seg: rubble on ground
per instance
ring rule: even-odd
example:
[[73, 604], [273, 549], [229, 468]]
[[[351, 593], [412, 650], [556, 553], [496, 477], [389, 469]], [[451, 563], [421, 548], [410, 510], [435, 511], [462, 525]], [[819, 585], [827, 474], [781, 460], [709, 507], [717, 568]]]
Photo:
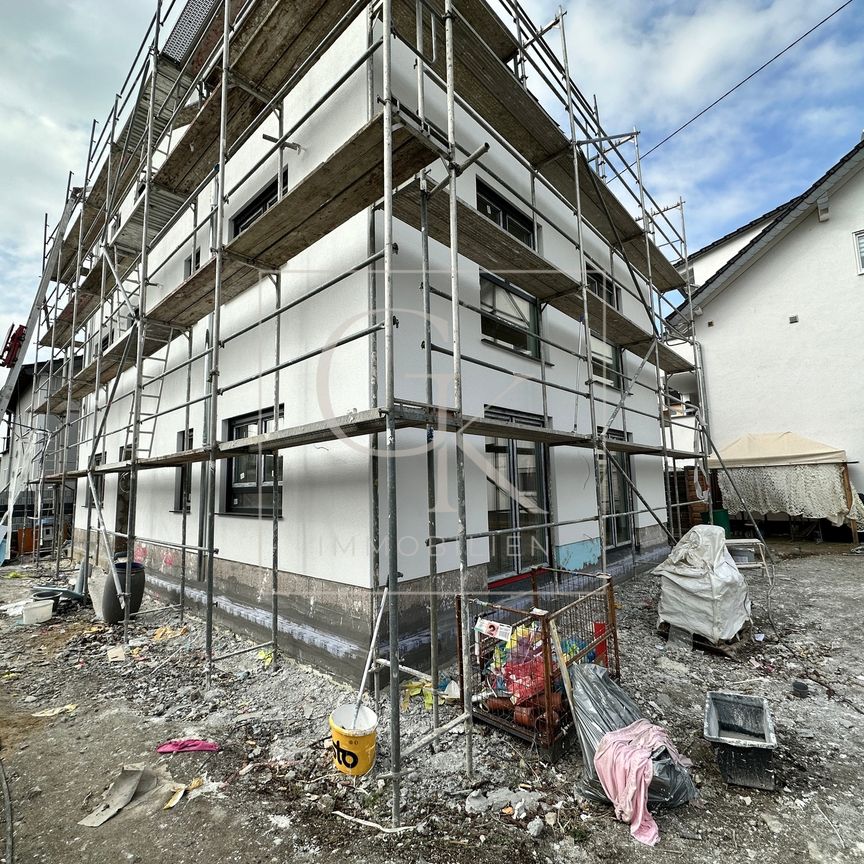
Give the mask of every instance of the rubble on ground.
[[[74, 609], [30, 629], [4, 621], [0, 627], [3, 677], [10, 697], [3, 704], [3, 754], [18, 806], [18, 835], [34, 850], [31, 860], [68, 860], [72, 851], [102, 843], [96, 833], [118, 831], [134, 819], [157, 836], [166, 816], [122, 811], [79, 841], [74, 831], [33, 836], [35, 821], [48, 815], [74, 823], [93, 810], [121, 765], [139, 762], [166, 769], [174, 783], [188, 785], [203, 775], [216, 795], [182, 795], [170, 810], [170, 820], [221, 817], [221, 825], [245, 825], [257, 849], [303, 862], [342, 852], [347, 861], [470, 861], [515, 858], [528, 861], [640, 861], [649, 854], [707, 862], [722, 856], [764, 864], [797, 856], [832, 862], [864, 856], [864, 836], [858, 822], [862, 781], [864, 685], [861, 644], [849, 603], [857, 598], [860, 558], [826, 556], [784, 561], [776, 584], [773, 632], [760, 607], [762, 586], [752, 585], [756, 631], [765, 638], [741, 640], [731, 658], [692, 650], [687, 644], [659, 639], [655, 629], [658, 582], [645, 575], [618, 588], [622, 685], [651, 721], [667, 728], [679, 749], [691, 758], [700, 799], [684, 808], [657, 813], [662, 839], [654, 851], [638, 848], [608, 807], [584, 800], [576, 790], [582, 762], [577, 745], [571, 743], [559, 760], [487, 726], [475, 725], [475, 776], [469, 782], [464, 770], [464, 727], [457, 727], [406, 765], [401, 822], [408, 830], [390, 833], [390, 785], [376, 774], [388, 771], [388, 730], [381, 724], [376, 770], [362, 778], [348, 778], [333, 769], [326, 718], [337, 705], [354, 701], [354, 687], [284, 657], [271, 666], [253, 652], [218, 663], [211, 683], [204, 680], [203, 624], [189, 614], [181, 626], [176, 610], [145, 616], [133, 622], [125, 656], [112, 663], [108, 650], [122, 646], [122, 628], [101, 625], [88, 609]], [[726, 786], [702, 730], [705, 695], [708, 690], [729, 690], [768, 698], [777, 732], [775, 793]], [[53, 772], [41, 767], [34, 751], [46, 735], [68, 742], [56, 757], [69, 760], [61, 771], [76, 775], [77, 802], [60, 801]], [[431, 715], [418, 695], [402, 712], [403, 742], [428, 732]], [[176, 738], [218, 741], [220, 752], [155, 754], [157, 745]], [[3, 581], [3, 603], [26, 595], [37, 582], [29, 577]], [[106, 752], [99, 730], [116, 727], [118, 717], [133, 718], [129, 740], [119, 733]], [[217, 630], [215, 652], [228, 652], [246, 643], [226, 631]], [[441, 705], [442, 722], [456, 716], [457, 706]], [[795, 680], [809, 684], [806, 697], [793, 694]], [[70, 705], [77, 707], [46, 718], [33, 715]], [[183, 829], [182, 822], [168, 822], [166, 838]], [[226, 848], [240, 842], [234, 835], [220, 841]], [[824, 587], [832, 578], [837, 583], [836, 596]], [[378, 716], [389, 716], [385, 696]], [[815, 578], [822, 593], [814, 600]]]

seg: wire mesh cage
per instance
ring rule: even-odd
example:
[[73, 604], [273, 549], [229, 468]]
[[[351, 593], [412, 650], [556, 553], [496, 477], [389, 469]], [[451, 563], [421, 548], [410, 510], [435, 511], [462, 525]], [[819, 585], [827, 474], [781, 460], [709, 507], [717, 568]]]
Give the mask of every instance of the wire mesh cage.
[[506, 592], [495, 592], [494, 600], [467, 598], [473, 643], [470, 651], [474, 718], [533, 742], [552, 754], [569, 731], [572, 721], [560, 672], [559, 649], [567, 666], [576, 663], [596, 663], [606, 666], [614, 677], [620, 675], [614, 594], [609, 576], [545, 568], [540, 568], [508, 583]]

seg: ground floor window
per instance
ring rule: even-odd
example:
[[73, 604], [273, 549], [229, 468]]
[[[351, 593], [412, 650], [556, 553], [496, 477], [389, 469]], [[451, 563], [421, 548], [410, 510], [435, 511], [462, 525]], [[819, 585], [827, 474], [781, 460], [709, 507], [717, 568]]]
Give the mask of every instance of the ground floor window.
[[[488, 525], [490, 531], [509, 530], [490, 538], [490, 576], [521, 572], [530, 567], [548, 563], [548, 533], [546, 528], [531, 529], [532, 525], [541, 525], [549, 521], [546, 503], [544, 476], [546, 457], [545, 446], [534, 442], [500, 438], [486, 438]], [[522, 424], [542, 426], [542, 418], [531, 415], [503, 414], [499, 411], [487, 411], [487, 415], [496, 419], [507, 419]]]
[[[259, 451], [241, 454], [229, 460], [227, 466], [226, 501], [226, 512], [260, 515], [273, 515], [273, 475], [275, 470], [278, 478], [279, 498], [278, 515], [281, 515], [281, 496], [283, 459], [272, 454]], [[228, 420], [228, 440], [237, 440], [267, 433], [275, 428], [272, 409]]]
[[[604, 518], [606, 533], [606, 546], [610, 549], [630, 545], [633, 535], [633, 517], [629, 513], [633, 510], [631, 490], [625, 477], [632, 478], [629, 456], [625, 453], [612, 450], [612, 454], [617, 466], [602, 453], [598, 456], [600, 475], [601, 513]], [[607, 438], [613, 440], [626, 440], [624, 433], [609, 429]]]
[[[175, 475], [174, 505], [173, 509], [178, 512], [190, 512], [192, 481], [192, 463], [187, 463], [177, 467]], [[185, 431], [181, 430], [177, 434], [177, 452], [193, 449], [193, 432], [191, 428]]]

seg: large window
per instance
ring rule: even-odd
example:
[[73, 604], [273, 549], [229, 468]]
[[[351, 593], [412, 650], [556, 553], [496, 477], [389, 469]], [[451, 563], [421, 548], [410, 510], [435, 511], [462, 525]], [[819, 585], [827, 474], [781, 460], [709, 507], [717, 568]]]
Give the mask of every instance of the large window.
[[[104, 490], [105, 474], [93, 474], [93, 481], [99, 501], [100, 507], [104, 506]], [[86, 488], [86, 493], [84, 497], [84, 506], [91, 506], [93, 503], [89, 479], [87, 479]], [[94, 467], [105, 463], [106, 454], [103, 452], [94, 455]]]
[[534, 227], [532, 219], [523, 213], [485, 184], [477, 180], [477, 192], [478, 210], [485, 216], [493, 221], [506, 231], [531, 248], [535, 247]]
[[[600, 473], [601, 511], [604, 518], [606, 534], [606, 545], [609, 549], [630, 545], [632, 538], [633, 517], [629, 514], [633, 509], [630, 488], [624, 476], [631, 477], [631, 471], [628, 454], [612, 450], [612, 455], [617, 465], [608, 460], [604, 453], [597, 455]], [[624, 434], [613, 430], [608, 430], [607, 437], [614, 440], [626, 440]]]
[[592, 334], [591, 338], [592, 370], [595, 381], [605, 385], [619, 390], [623, 389], [622, 361], [620, 348], [606, 342]]
[[[490, 531], [506, 530], [508, 532], [490, 537], [490, 576], [521, 572], [530, 567], [548, 562], [547, 532], [545, 528], [530, 528], [548, 522], [544, 482], [545, 451], [542, 445], [533, 442], [499, 438], [486, 438], [487, 466], [487, 493], [488, 525]], [[542, 418], [532, 416], [489, 410], [486, 415], [498, 419], [508, 419], [529, 425], [542, 425]]]
[[864, 231], [860, 231], [855, 233], [854, 237], [857, 266], [859, 274], [864, 274]]
[[[539, 305], [537, 299], [523, 291], [506, 279], [482, 272], [480, 277], [481, 297], [481, 308], [490, 315], [482, 315], [481, 330], [483, 335], [498, 344], [535, 358], [540, 356], [539, 345]], [[478, 210], [510, 234], [531, 248], [535, 247], [534, 227], [532, 220], [478, 179], [477, 184]]]
[[[239, 211], [235, 215], [231, 222], [231, 234], [232, 238], [237, 236], [277, 202], [278, 198], [278, 186], [277, 179], [273, 179], [261, 192]], [[283, 187], [287, 180], [287, 168], [283, 174]]]
[[588, 289], [611, 306], [617, 309], [619, 305], [619, 290], [613, 279], [597, 268], [589, 264], [586, 268], [586, 281]]
[[484, 273], [480, 277], [481, 299], [481, 309], [491, 314], [482, 316], [481, 331], [483, 335], [498, 344], [535, 358], [539, 357], [539, 308], [536, 298], [521, 291], [504, 280]]
[[[273, 453], [263, 453], [259, 451], [239, 455], [229, 460], [227, 465], [226, 512], [259, 515], [273, 514], [273, 474], [275, 465], [280, 493], [278, 512], [281, 516], [282, 457], [275, 458]], [[272, 409], [232, 419], [228, 423], [228, 440], [239, 440], [272, 431], [274, 426]]]
[[[190, 512], [191, 498], [192, 464], [187, 463], [177, 467], [175, 475], [174, 511], [181, 512]], [[177, 453], [186, 450], [191, 450], [193, 446], [193, 431], [190, 427], [185, 433], [181, 430], [177, 434]]]

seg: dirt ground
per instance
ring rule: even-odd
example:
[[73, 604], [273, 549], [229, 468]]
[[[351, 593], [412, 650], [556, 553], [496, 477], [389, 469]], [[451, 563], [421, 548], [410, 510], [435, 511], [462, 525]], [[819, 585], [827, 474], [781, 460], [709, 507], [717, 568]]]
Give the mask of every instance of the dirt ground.
[[[69, 611], [42, 625], [25, 627], [4, 616], [0, 622], [0, 753], [11, 788], [16, 862], [245, 862], [501, 862], [682, 861], [835, 862], [864, 860], [861, 799], [864, 789], [864, 641], [861, 634], [863, 556], [848, 555], [848, 547], [781, 548], [770, 624], [766, 614], [764, 578], [750, 578], [754, 632], [729, 659], [658, 638], [655, 621], [660, 580], [646, 573], [617, 588], [623, 687], [692, 761], [700, 798], [688, 806], [656, 813], [662, 840], [652, 849], [636, 843], [608, 807], [584, 801], [576, 790], [582, 761], [575, 741], [553, 765], [528, 744], [477, 725], [475, 794], [499, 801], [481, 814], [465, 812], [472, 786], [463, 773], [463, 736], [457, 728], [435, 753], [425, 751], [408, 764], [417, 771], [404, 780], [403, 830], [392, 834], [342, 818], [341, 814], [389, 826], [390, 788], [377, 774], [387, 772], [388, 742], [383, 731], [375, 771], [357, 783], [333, 771], [326, 719], [334, 706], [351, 700], [351, 687], [287, 659], [271, 667], [254, 652], [221, 663], [209, 689], [203, 678], [203, 626], [189, 616], [182, 631], [176, 611], [142, 617], [132, 627], [130, 644], [122, 660], [110, 662], [107, 649], [122, 645], [122, 630], [97, 623], [89, 610]], [[717, 689], [766, 696], [771, 706], [778, 740], [775, 792], [726, 786], [702, 730], [706, 691]], [[161, 783], [96, 829], [77, 823], [96, 808], [122, 766], [140, 764], [156, 770]], [[29, 595], [35, 582], [21, 566], [0, 569], [0, 605]], [[168, 739], [192, 737], [218, 741], [221, 751], [158, 756], [154, 749]], [[428, 729], [429, 715], [418, 696], [403, 710], [405, 744]], [[171, 785], [198, 783], [171, 809], [164, 809]], [[215, 649], [220, 653], [246, 644], [220, 630]], [[793, 679], [807, 682], [808, 696], [798, 699], [791, 691]], [[34, 717], [40, 710], [75, 705], [53, 717]], [[524, 802], [510, 814], [502, 794]], [[442, 708], [445, 721], [456, 708]]]

